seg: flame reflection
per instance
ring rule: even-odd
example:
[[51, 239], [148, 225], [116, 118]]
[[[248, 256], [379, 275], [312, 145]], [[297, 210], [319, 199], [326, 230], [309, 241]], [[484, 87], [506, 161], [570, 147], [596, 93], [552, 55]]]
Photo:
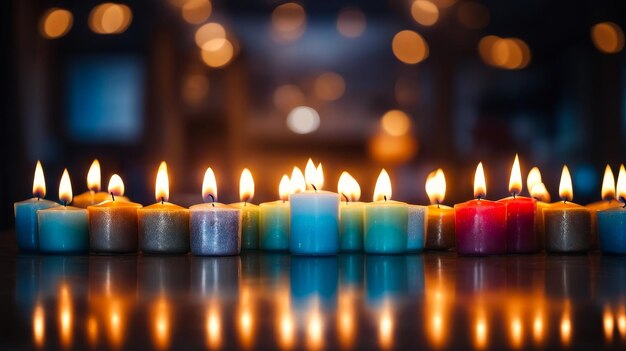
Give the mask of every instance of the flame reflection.
[[60, 289], [58, 306], [59, 316], [58, 316], [60, 336], [61, 342], [64, 347], [70, 347], [72, 343], [72, 333], [73, 315], [71, 297], [69, 288], [67, 284], [63, 283]]
[[45, 343], [45, 315], [43, 307], [39, 303], [35, 308], [33, 315], [33, 337], [34, 343], [38, 348], [42, 347]]
[[153, 342], [157, 349], [165, 349], [169, 347], [170, 341], [170, 331], [171, 327], [170, 322], [170, 307], [166, 297], [162, 296], [152, 305], [152, 322]]
[[221, 316], [217, 308], [212, 305], [207, 312], [206, 321], [207, 342], [207, 346], [212, 349], [216, 349], [221, 348], [222, 342], [222, 335]]

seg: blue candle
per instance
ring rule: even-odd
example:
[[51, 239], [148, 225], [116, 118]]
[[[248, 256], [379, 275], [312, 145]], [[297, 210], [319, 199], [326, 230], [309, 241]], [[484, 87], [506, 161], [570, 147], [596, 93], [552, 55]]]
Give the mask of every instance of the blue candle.
[[374, 202], [365, 205], [364, 228], [364, 248], [366, 253], [383, 254], [397, 254], [406, 252], [407, 246], [408, 207], [406, 203], [394, 201], [390, 201], [391, 195], [391, 184], [387, 172], [383, 169], [378, 178], [374, 193]]
[[72, 201], [72, 190], [69, 175], [66, 168], [60, 181], [59, 194], [59, 198], [63, 202], [64, 206], [58, 206], [38, 211], [39, 233], [39, 248], [41, 252], [50, 253], [80, 253], [88, 251], [89, 243], [87, 210], [66, 205]]
[[361, 190], [357, 181], [347, 172], [343, 172], [339, 178], [338, 187], [338, 191], [345, 200], [341, 205], [340, 210], [340, 248], [342, 252], [357, 252], [363, 250], [363, 225], [364, 203], [358, 201], [361, 194]]
[[407, 242], [406, 252], [416, 253], [423, 251], [425, 244], [425, 220], [427, 208], [425, 206], [413, 205], [409, 205], [408, 210]]
[[600, 247], [603, 252], [613, 254], [626, 254], [626, 171], [623, 164], [621, 165], [617, 182], [617, 197], [624, 205], [621, 207], [602, 210], [597, 212], [597, 219]]
[[37, 251], [39, 248], [39, 235], [38, 228], [37, 211], [57, 206], [60, 204], [42, 198], [45, 197], [46, 189], [45, 180], [41, 163], [37, 160], [33, 184], [33, 192], [34, 198], [19, 202], [14, 204], [16, 238], [18, 249], [24, 251]]
[[279, 187], [280, 200], [272, 202], [262, 203], [259, 207], [259, 249], [269, 251], [285, 251], [289, 250], [289, 207], [288, 198], [291, 191], [290, 180], [287, 175], [283, 175]]
[[[308, 160], [306, 182], [313, 190], [308, 190], [290, 195], [290, 250], [292, 254], [301, 255], [333, 255], [339, 253], [339, 208], [340, 198], [339, 194], [321, 190], [323, 183], [323, 175], [320, 163], [316, 170], [312, 165], [312, 161]], [[292, 184], [300, 182], [301, 178], [292, 178]]]

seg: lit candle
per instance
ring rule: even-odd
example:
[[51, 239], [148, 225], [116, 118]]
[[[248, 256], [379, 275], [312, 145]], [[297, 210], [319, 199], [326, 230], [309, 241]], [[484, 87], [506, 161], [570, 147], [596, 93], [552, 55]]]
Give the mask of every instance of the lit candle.
[[118, 175], [114, 174], [109, 181], [108, 190], [110, 195], [110, 199], [101, 203], [87, 207], [89, 214], [89, 229], [90, 247], [91, 251], [103, 253], [133, 253], [137, 251], [138, 247], [138, 235], [137, 210], [143, 206], [136, 203], [124, 201], [119, 201], [118, 198], [123, 196], [125, 189], [123, 181]]
[[337, 254], [339, 250], [339, 214], [340, 194], [334, 193], [322, 190], [324, 179], [321, 163], [316, 169], [310, 158], [305, 169], [305, 179], [307, 186], [310, 190], [294, 193], [289, 196], [290, 208], [290, 250], [292, 254], [303, 255], [330, 255]]
[[564, 165], [560, 181], [559, 192], [562, 202], [553, 204], [552, 206], [543, 210], [546, 240], [546, 249], [549, 252], [564, 253], [572, 253], [587, 252], [591, 246], [591, 213], [587, 208], [571, 202], [573, 198], [573, 193], [572, 180], [567, 166]]
[[255, 250], [259, 248], [259, 207], [249, 202], [254, 197], [255, 187], [254, 181], [251, 172], [246, 168], [243, 169], [240, 179], [240, 202], [238, 203], [231, 204], [232, 207], [239, 208], [242, 213], [242, 243], [241, 245], [243, 250]]
[[189, 252], [190, 247], [189, 230], [189, 210], [180, 206], [168, 202], [169, 198], [169, 179], [166, 162], [162, 162], [159, 167], [157, 174], [155, 186], [155, 196], [157, 203], [137, 210], [139, 241], [139, 249], [145, 253], [154, 253], [183, 254]]
[[622, 164], [619, 171], [617, 183], [617, 197], [623, 206], [602, 210], [597, 212], [598, 228], [600, 248], [605, 253], [626, 255], [626, 170]]
[[533, 253], [539, 251], [539, 240], [535, 230], [535, 222], [536, 200], [528, 197], [519, 196], [522, 190], [522, 179], [518, 155], [516, 154], [511, 173], [509, 185], [509, 192], [513, 195], [498, 201], [507, 205], [507, 211], [506, 232], [507, 238], [507, 252], [512, 253]]
[[34, 177], [32, 192], [35, 197], [14, 204], [15, 222], [16, 240], [19, 250], [26, 251], [37, 251], [39, 248], [39, 237], [37, 215], [37, 211], [60, 205], [58, 203], [44, 199], [46, 192], [46, 187], [44, 175], [41, 163], [37, 161]]
[[37, 211], [39, 228], [39, 248], [41, 252], [48, 253], [78, 253], [87, 252], [89, 245], [88, 222], [88, 217], [87, 210], [67, 205], [72, 202], [72, 190], [70, 178], [67, 169], [65, 169], [60, 182], [59, 191], [59, 198], [63, 205]]
[[[283, 175], [279, 185], [279, 194], [280, 200], [271, 202], [261, 203], [259, 206], [259, 246], [261, 250], [270, 251], [285, 251], [289, 250], [289, 205], [288, 198], [291, 191], [290, 179], [287, 175]], [[301, 176], [304, 183], [303, 176]]]
[[190, 229], [191, 251], [194, 255], [207, 256], [234, 255], [239, 255], [241, 248], [241, 225], [242, 219], [241, 210], [217, 202], [217, 188], [215, 176], [213, 170], [209, 167], [205, 173], [202, 189], [203, 199], [206, 203], [195, 205], [190, 207]]
[[109, 199], [111, 197], [108, 193], [100, 191], [101, 189], [101, 170], [99, 161], [95, 158], [87, 174], [87, 181], [88, 191], [78, 195], [73, 199], [73, 205], [80, 208], [86, 208], [89, 206], [97, 204]]
[[407, 244], [408, 208], [406, 203], [391, 200], [392, 191], [390, 178], [386, 171], [383, 169], [378, 177], [374, 192], [373, 202], [365, 205], [364, 226], [364, 249], [366, 253], [387, 254], [396, 254], [406, 252]]
[[471, 200], [454, 206], [455, 212], [455, 224], [457, 244], [457, 253], [465, 255], [485, 255], [502, 254], [506, 253], [506, 245], [507, 241], [506, 230], [506, 205], [502, 203], [485, 200], [486, 192], [486, 185], [484, 172], [482, 163], [479, 163], [474, 178], [474, 194], [475, 200]]
[[348, 172], [343, 172], [340, 177], [338, 183], [338, 191], [345, 201], [340, 204], [340, 250], [343, 252], [355, 252], [363, 250], [363, 227], [364, 203], [357, 201], [360, 199], [361, 191], [359, 184]]
[[539, 247], [541, 249], [545, 248], [545, 231], [543, 209], [553, 206], [550, 202], [551, 198], [549, 193], [542, 180], [540, 171], [537, 167], [533, 167], [527, 177], [527, 185], [530, 196], [536, 200], [535, 223], [535, 232], [538, 239]]
[[597, 213], [597, 212], [603, 210], [622, 206], [620, 202], [615, 199], [615, 178], [610, 166], [607, 163], [602, 183], [601, 194], [602, 201], [592, 203], [586, 206], [591, 212], [591, 221], [592, 243], [592, 248], [598, 248]]
[[430, 250], [448, 250], [454, 248], [455, 244], [455, 214], [453, 208], [441, 204], [445, 198], [446, 186], [445, 176], [442, 170], [438, 169], [437, 171], [431, 173], [427, 178], [425, 189], [431, 204], [428, 208], [426, 219], [426, 238], [425, 249]]

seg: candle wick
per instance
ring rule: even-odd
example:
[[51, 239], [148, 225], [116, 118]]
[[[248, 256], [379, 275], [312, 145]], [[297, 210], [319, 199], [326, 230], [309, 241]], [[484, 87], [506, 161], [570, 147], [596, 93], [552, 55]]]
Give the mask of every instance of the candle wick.
[[349, 202], [349, 198], [344, 194], [346, 193], [341, 193], [341, 195], [345, 198], [346, 202], [347, 205]]
[[619, 196], [620, 201], [624, 203], [624, 206], [621, 208], [626, 208], [626, 198], [620, 196], [620, 198]]
[[67, 200], [63, 200], [63, 206], [66, 207], [67, 207]]
[[213, 194], [209, 194], [209, 196], [211, 200], [212, 206], [215, 207], [215, 196], [214, 198]]
[[384, 195], [384, 201], [387, 201], [387, 197], [388, 196]]
[[165, 201], [163, 196], [161, 199], [161, 204], [163, 205]]
[[513, 199], [516, 199], [516, 192], [512, 192]]
[[440, 208], [440, 201], [438, 200], [436, 200], [437, 206], [437, 208]]
[[310, 185], [313, 187], [313, 188], [316, 193], [317, 191], [317, 189], [315, 185], [313, 184]]
[[113, 201], [115, 201], [115, 197], [113, 192], [109, 193], [111, 194], [112, 200]]

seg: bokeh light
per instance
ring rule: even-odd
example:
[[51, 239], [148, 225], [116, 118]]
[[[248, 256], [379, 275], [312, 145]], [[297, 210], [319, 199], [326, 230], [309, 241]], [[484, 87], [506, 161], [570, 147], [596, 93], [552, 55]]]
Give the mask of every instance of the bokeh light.
[[215, 39], [205, 44], [201, 50], [201, 56], [204, 63], [208, 66], [214, 68], [220, 68], [225, 66], [230, 63], [234, 56], [234, 47], [230, 41], [226, 39]]
[[208, 50], [215, 49], [223, 44], [226, 37], [226, 31], [221, 24], [212, 22], [213, 23], [207, 23], [198, 28], [196, 31], [194, 39], [198, 47]]
[[397, 33], [394, 37], [392, 43], [392, 50], [397, 59], [408, 64], [416, 64], [427, 58], [429, 54], [429, 49], [427, 43], [421, 35], [411, 30], [404, 30]]
[[45, 13], [42, 17], [41, 24], [41, 34], [44, 38], [53, 39], [62, 37], [68, 33], [72, 26], [73, 22], [73, 16], [71, 12], [67, 10], [59, 8], [52, 8]]
[[181, 12], [183, 19], [187, 22], [191, 24], [198, 24], [206, 20], [210, 17], [212, 10], [212, 6], [210, 0], [189, 0], [181, 7]]
[[301, 37], [304, 31], [306, 22], [306, 14], [304, 8], [298, 4], [290, 2], [277, 6], [272, 13], [272, 24], [276, 37], [279, 41], [292, 41]]
[[132, 21], [132, 12], [129, 7], [123, 4], [109, 3], [103, 3], [93, 8], [89, 17], [89, 26], [95, 33], [102, 34], [119, 34], [125, 32], [131, 23]]
[[502, 38], [491, 35], [482, 38], [479, 43], [478, 49], [481, 57], [486, 64], [499, 68], [512, 70], [517, 69], [521, 69], [527, 67], [531, 60], [531, 52], [529, 47], [523, 40], [516, 38]]
[[619, 52], [623, 49], [624, 43], [624, 34], [621, 28], [616, 23], [610, 22], [602, 22], [604, 23], [599, 23], [593, 26], [591, 32], [591, 36], [593, 43], [598, 50], [604, 53], [610, 54]]
[[353, 7], [344, 7], [339, 13], [337, 20], [337, 31], [345, 37], [350, 38], [354, 38], [358, 37], [364, 33], [366, 26], [366, 18], [364, 13], [359, 8]]
[[205, 75], [201, 74], [194, 74], [187, 76], [183, 83], [182, 94], [183, 99], [189, 104], [197, 104], [207, 98], [209, 90], [209, 80]]
[[287, 84], [278, 87], [275, 91], [273, 96], [273, 100], [275, 105], [277, 109], [285, 113], [289, 112], [296, 107], [305, 104], [305, 97], [301, 89], [297, 86], [289, 84]]
[[407, 133], [411, 127], [411, 123], [410, 119], [407, 114], [402, 111], [398, 110], [392, 110], [385, 113], [381, 119], [381, 126], [383, 131], [388, 134], [394, 136], [401, 136]]
[[315, 79], [314, 84], [314, 92], [316, 96], [320, 99], [329, 101], [333, 101], [338, 99], [342, 97], [344, 93], [345, 89], [345, 82], [341, 75], [333, 72], [327, 72], [320, 75]]
[[411, 6], [411, 14], [414, 20], [418, 23], [425, 26], [431, 26], [435, 24], [438, 20], [439, 16], [439, 10], [435, 4], [430, 1], [426, 0], [415, 0]]
[[459, 4], [457, 10], [457, 17], [461, 25], [471, 29], [481, 29], [486, 27], [489, 23], [490, 19], [490, 15], [489, 11], [487, 7], [477, 2], [470, 1], [466, 1]]
[[287, 118], [287, 125], [289, 129], [293, 132], [297, 134], [306, 134], [311, 133], [318, 129], [320, 124], [320, 118], [318, 112], [314, 109], [310, 107], [306, 106], [298, 106], [292, 110], [289, 114]]

